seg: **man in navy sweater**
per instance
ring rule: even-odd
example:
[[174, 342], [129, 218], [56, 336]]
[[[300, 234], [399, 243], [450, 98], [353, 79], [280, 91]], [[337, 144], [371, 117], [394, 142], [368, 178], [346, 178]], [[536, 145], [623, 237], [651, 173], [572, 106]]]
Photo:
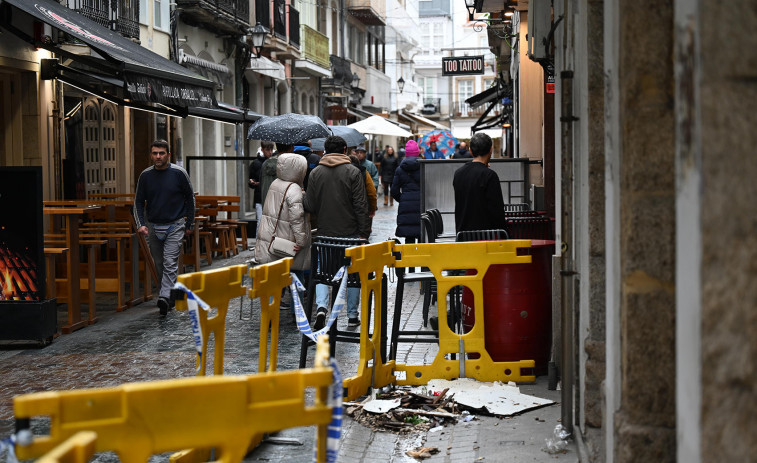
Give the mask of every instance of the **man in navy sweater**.
[[160, 289], [157, 303], [161, 316], [165, 316], [173, 304], [170, 298], [170, 292], [176, 282], [178, 271], [178, 262], [183, 236], [191, 233], [195, 210], [195, 203], [193, 190], [188, 173], [178, 165], [171, 163], [168, 142], [164, 140], [156, 140], [151, 145], [150, 158], [153, 165], [144, 170], [140, 175], [136, 186], [134, 212], [138, 232], [148, 237], [149, 248], [157, 270]]

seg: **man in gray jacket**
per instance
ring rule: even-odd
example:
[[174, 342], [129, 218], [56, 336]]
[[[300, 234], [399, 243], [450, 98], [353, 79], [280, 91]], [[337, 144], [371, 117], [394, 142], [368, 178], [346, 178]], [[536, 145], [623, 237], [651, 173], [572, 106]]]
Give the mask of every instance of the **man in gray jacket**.
[[[346, 142], [340, 136], [329, 136], [324, 143], [325, 153], [318, 166], [311, 172], [304, 200], [305, 210], [314, 215], [316, 235], [334, 237], [360, 238], [367, 239], [370, 233], [370, 224], [364, 180], [359, 169], [352, 165], [348, 156]], [[316, 303], [317, 307], [315, 328], [320, 329], [325, 323], [329, 298], [328, 285], [316, 285]], [[358, 310], [361, 291], [357, 288], [349, 288], [347, 294], [348, 327], [359, 327]]]

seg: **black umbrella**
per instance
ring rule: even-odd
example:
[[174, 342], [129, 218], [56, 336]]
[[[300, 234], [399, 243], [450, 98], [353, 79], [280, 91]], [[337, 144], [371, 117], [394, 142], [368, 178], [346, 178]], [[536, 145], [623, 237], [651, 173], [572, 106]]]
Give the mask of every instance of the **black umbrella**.
[[331, 135], [330, 130], [319, 117], [311, 115], [305, 115], [293, 113], [289, 113], [277, 116], [264, 116], [257, 120], [250, 128], [248, 134], [248, 139], [261, 140], [269, 140], [277, 143], [290, 144], [294, 144], [303, 143], [311, 139], [325, 137]]
[[[348, 147], [355, 147], [361, 144], [367, 140], [363, 134], [352, 128], [345, 126], [329, 126], [334, 136], [339, 136], [344, 139]], [[325, 141], [325, 137], [317, 139], [311, 140], [313, 144], [313, 150], [318, 151], [323, 150], [322, 146]], [[320, 149], [316, 149], [316, 146], [320, 146]]]

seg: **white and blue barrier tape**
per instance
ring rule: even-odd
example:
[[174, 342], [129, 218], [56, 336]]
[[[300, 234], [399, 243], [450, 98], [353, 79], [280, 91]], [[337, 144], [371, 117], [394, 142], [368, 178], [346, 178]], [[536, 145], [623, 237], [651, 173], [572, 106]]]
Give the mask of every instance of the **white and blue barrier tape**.
[[197, 351], [197, 367], [196, 372], [200, 374], [201, 368], [201, 364], [203, 356], [203, 336], [200, 324], [199, 310], [200, 306], [204, 311], [210, 311], [211, 307], [188, 288], [181, 283], [177, 282], [174, 287], [174, 289], [184, 291], [187, 295], [187, 304], [195, 346]]
[[[337, 295], [328, 320], [324, 328], [313, 333], [299, 297], [299, 291], [305, 289], [296, 275], [292, 272], [292, 283], [290, 288], [293, 298], [297, 327], [305, 336], [314, 341], [328, 332], [346, 306], [346, 297], [348, 276], [347, 267], [343, 266], [334, 277], [333, 281], [341, 280]], [[336, 361], [333, 357], [330, 361], [333, 373], [333, 378], [329, 395], [329, 404], [332, 408], [332, 420], [328, 426], [326, 459], [327, 463], [335, 463], [337, 460], [342, 427], [343, 413], [342, 409], [343, 391], [342, 377]], [[317, 451], [314, 455], [314, 462], [317, 455]]]

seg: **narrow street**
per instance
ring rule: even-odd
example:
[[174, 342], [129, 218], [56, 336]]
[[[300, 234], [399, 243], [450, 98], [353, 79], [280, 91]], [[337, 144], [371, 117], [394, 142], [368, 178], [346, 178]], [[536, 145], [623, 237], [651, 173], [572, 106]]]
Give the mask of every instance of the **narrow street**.
[[[119, 313], [115, 312], [112, 297], [98, 297], [99, 322], [72, 334], [59, 336], [46, 348], [31, 348], [18, 344], [4, 345], [0, 351], [0, 437], [7, 437], [14, 429], [12, 396], [30, 392], [114, 386], [127, 382], [189, 377], [194, 374], [195, 353], [188, 314], [171, 310], [165, 319], [160, 319], [154, 300]], [[546, 438], [550, 437], [560, 418], [560, 391], [547, 391], [546, 377], [538, 377], [536, 384], [519, 384], [522, 392], [555, 401], [555, 404], [506, 418], [476, 414], [473, 420], [445, 426], [442, 430], [404, 433], [375, 432], [345, 416], [339, 455], [341, 462], [418, 461], [406, 455], [406, 451], [423, 446], [437, 448], [441, 451], [424, 462], [465, 462], [482, 461], [517, 462], [578, 461], [575, 445], [571, 443], [566, 452], [553, 455], [543, 451]], [[234, 300], [227, 314], [226, 327], [225, 374], [251, 374], [257, 371], [259, 317], [254, 300]], [[284, 430], [276, 436], [291, 439], [295, 445], [265, 442], [246, 457], [245, 461], [310, 461], [312, 457], [315, 427]], [[300, 338], [291, 311], [282, 309], [278, 370], [296, 369], [299, 357]], [[379, 210], [374, 220], [372, 242], [382, 241], [394, 235], [396, 207], [384, 207], [379, 196]], [[437, 345], [432, 344], [400, 344], [398, 363], [428, 363], [435, 357]], [[410, 314], [406, 325], [420, 327], [422, 298], [416, 285], [406, 290], [403, 305]], [[345, 378], [354, 375], [358, 358], [357, 345], [339, 344], [337, 358]], [[247, 250], [232, 258], [213, 261], [213, 268], [245, 263], [252, 255]], [[393, 305], [395, 282], [390, 277], [388, 301], [390, 310]], [[96, 461], [115, 461], [114, 454], [98, 454]], [[44, 430], [46, 425], [44, 420], [34, 420], [33, 429]], [[65, 305], [59, 307], [59, 320], [64, 319]], [[167, 461], [167, 453], [150, 461]], [[437, 310], [433, 304], [431, 316]]]

